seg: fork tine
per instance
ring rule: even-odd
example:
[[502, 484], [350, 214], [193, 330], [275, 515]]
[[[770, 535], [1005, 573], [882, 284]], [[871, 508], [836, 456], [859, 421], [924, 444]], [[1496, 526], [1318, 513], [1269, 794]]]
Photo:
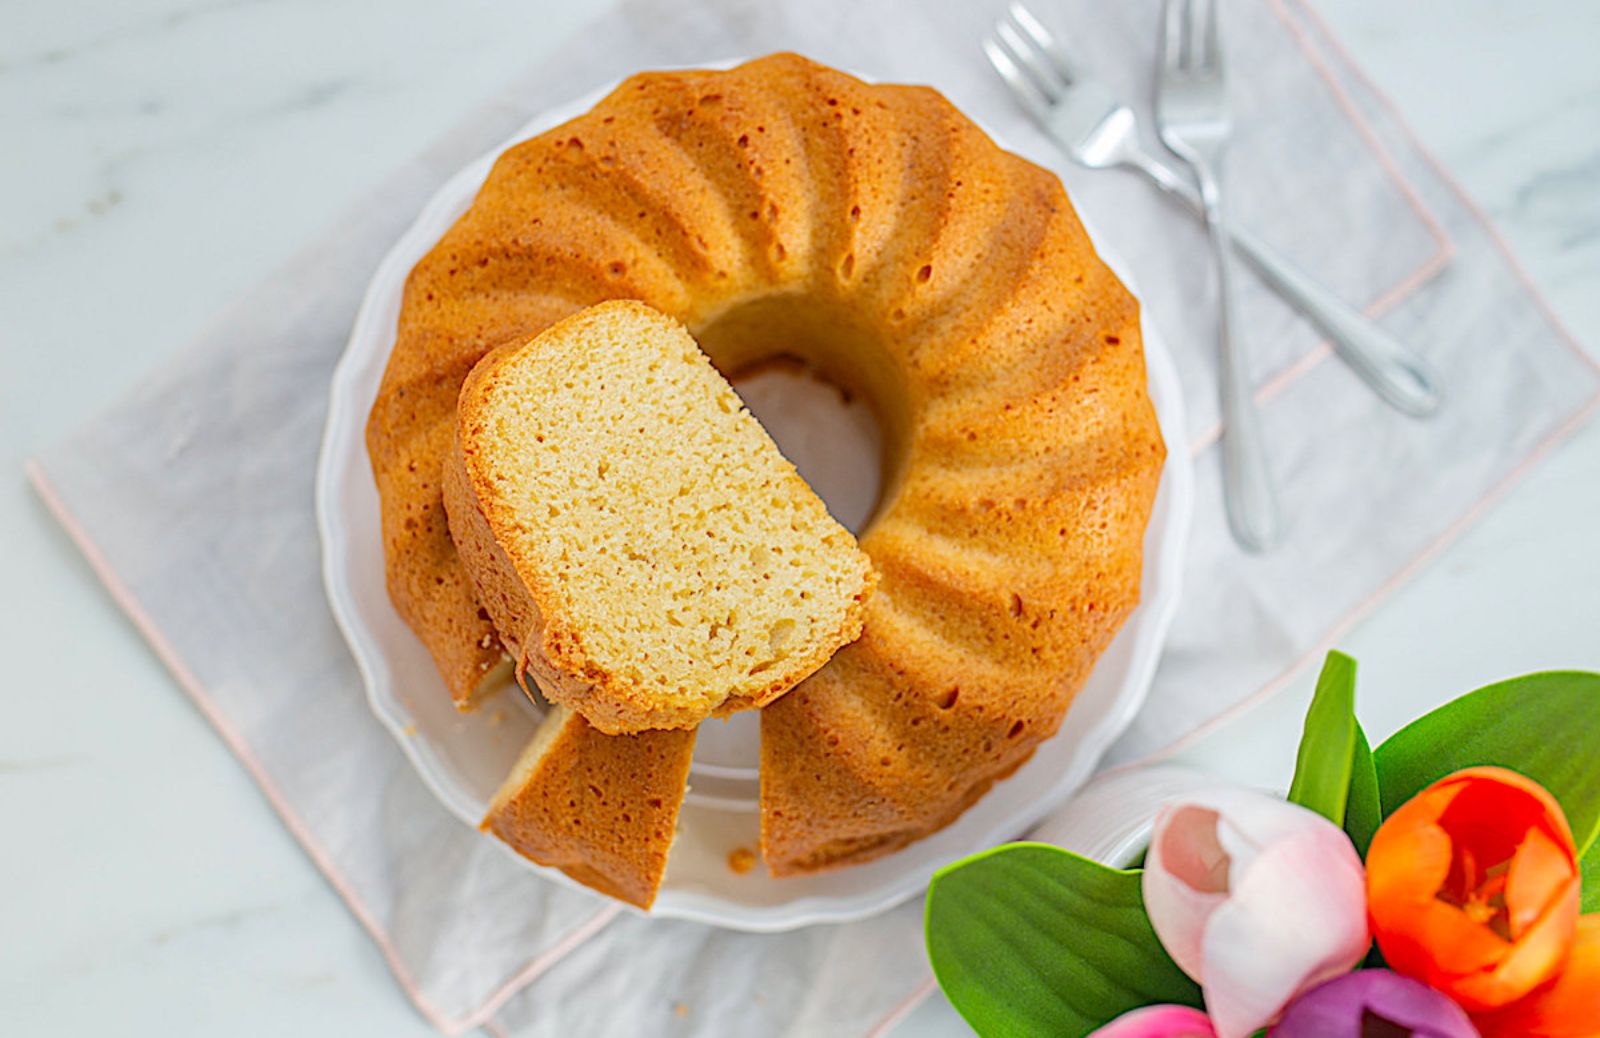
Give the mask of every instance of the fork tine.
[[992, 39], [985, 39], [981, 45], [991, 65], [1007, 84], [1017, 98], [1036, 119], [1043, 119], [1050, 103], [1048, 98], [1019, 67], [1009, 54]]
[[1186, 14], [1189, 6], [1187, 0], [1165, 0], [1162, 39], [1164, 68], [1171, 70], [1186, 68], [1184, 43]]
[[1078, 78], [1074, 65], [1067, 53], [1053, 35], [1026, 6], [1014, 0], [1008, 7], [1009, 20], [1036, 49], [1044, 54], [1057, 74], [1069, 84]]
[[1059, 101], [1063, 89], [1067, 84], [1062, 83], [1056, 73], [1041, 59], [1039, 55], [1018, 33], [1009, 23], [1001, 22], [996, 26], [993, 38], [997, 44], [1025, 74], [1043, 96], [1047, 103], [1053, 104]]
[[1219, 33], [1219, 4], [1214, 0], [1194, 0], [1191, 13], [1190, 37], [1196, 65], [1219, 66], [1222, 60]]

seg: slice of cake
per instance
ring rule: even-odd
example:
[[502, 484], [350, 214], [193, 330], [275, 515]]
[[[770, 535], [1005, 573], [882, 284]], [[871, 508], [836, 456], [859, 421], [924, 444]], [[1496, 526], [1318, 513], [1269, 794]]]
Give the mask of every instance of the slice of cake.
[[549, 700], [571, 706], [605, 734], [691, 728], [707, 717], [766, 705], [816, 670], [861, 632], [865, 600], [876, 580], [869, 560], [783, 456], [680, 324], [640, 303], [616, 300], [587, 309], [524, 343], [492, 352], [470, 374], [460, 396], [454, 456], [445, 465], [444, 496], [451, 534], [478, 594], [522, 672], [531, 672]]
[[688, 777], [695, 736], [694, 730], [651, 731], [629, 736], [607, 736], [596, 731], [581, 715], [556, 705], [543, 721], [490, 806], [481, 827], [536, 863], [558, 867], [585, 885], [645, 909], [651, 906], [664, 871]]

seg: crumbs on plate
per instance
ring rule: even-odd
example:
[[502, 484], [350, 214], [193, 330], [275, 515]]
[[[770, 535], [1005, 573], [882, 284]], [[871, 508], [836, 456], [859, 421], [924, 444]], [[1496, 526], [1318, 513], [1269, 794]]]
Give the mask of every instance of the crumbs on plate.
[[748, 847], [738, 847], [730, 852], [727, 859], [727, 864], [730, 870], [739, 875], [747, 874], [754, 868], [757, 862], [757, 854]]

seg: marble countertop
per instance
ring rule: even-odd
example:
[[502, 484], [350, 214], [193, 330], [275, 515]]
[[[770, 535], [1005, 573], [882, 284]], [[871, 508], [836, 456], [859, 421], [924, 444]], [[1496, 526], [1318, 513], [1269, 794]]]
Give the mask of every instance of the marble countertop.
[[[381, 18], [354, 0], [95, 0], [68, 4], [21, 0], [7, 4], [0, 67], [0, 470], [0, 637], [6, 689], [0, 701], [0, 888], [0, 1016], [13, 1034], [431, 1035], [394, 983], [379, 954], [21, 481], [21, 461], [113, 399], [396, 165], [605, 5], [586, 0], [385, 4]], [[1491, 214], [1580, 341], [1600, 347], [1600, 172], [1600, 4], [1568, 0], [1512, 8], [1495, 0], [1320, 0], [1319, 6], [1436, 152]], [[1363, 664], [1363, 713], [1377, 737], [1447, 695], [1501, 676], [1559, 665], [1600, 670], [1600, 426], [1591, 424], [1557, 450], [1475, 526], [1344, 639]], [[1187, 753], [1187, 760], [1259, 784], [1286, 783], [1309, 678]], [[966, 1033], [959, 1019], [935, 998], [911, 1016], [897, 1033], [933, 1036]]]

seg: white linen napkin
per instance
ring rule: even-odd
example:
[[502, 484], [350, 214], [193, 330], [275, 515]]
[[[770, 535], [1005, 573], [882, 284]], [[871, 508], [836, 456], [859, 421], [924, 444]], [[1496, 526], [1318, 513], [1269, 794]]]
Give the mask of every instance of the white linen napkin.
[[[323, 602], [311, 491], [329, 380], [363, 289], [381, 255], [443, 178], [533, 114], [638, 69], [790, 49], [885, 80], [927, 82], [1061, 176], [1111, 248], [1137, 273], [1148, 309], [1178, 356], [1197, 459], [1197, 515], [1183, 604], [1146, 709], [1111, 755], [1118, 762], [1150, 756], [1279, 684], [1448, 538], [1492, 495], [1593, 407], [1597, 371], [1560, 329], [1481, 220], [1297, 0], [1229, 0], [1224, 4], [1238, 128], [1230, 175], [1235, 216], [1420, 348], [1446, 375], [1448, 404], [1432, 422], [1414, 422], [1385, 407], [1319, 344], [1316, 333], [1249, 278], [1240, 305], [1263, 390], [1263, 419], [1290, 520], [1287, 544], [1264, 558], [1240, 554], [1228, 537], [1218, 489], [1213, 313], [1201, 230], [1131, 175], [1074, 169], [1030, 127], [977, 51], [1004, 0], [629, 0], [410, 164], [106, 414], [40, 455], [31, 477], [117, 596], [383, 950], [417, 1007], [445, 1033], [585, 1034], [857, 1034], [886, 1028], [928, 984], [915, 902], [865, 922], [762, 937], [639, 917], [532, 875], [445, 812], [368, 711], [359, 678]], [[1032, 6], [1143, 112], [1148, 112], [1157, 1], [1033, 0]]]

